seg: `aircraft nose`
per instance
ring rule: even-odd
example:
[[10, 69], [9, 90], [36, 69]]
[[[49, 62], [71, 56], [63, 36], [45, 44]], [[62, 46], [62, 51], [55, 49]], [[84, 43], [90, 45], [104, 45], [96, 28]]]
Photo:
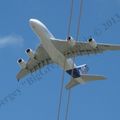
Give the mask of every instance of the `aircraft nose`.
[[32, 28], [36, 28], [36, 26], [40, 25], [40, 22], [36, 19], [31, 19], [30, 18], [29, 23]]
[[31, 19], [30, 18], [29, 23], [32, 27], [35, 22], [35, 19]]

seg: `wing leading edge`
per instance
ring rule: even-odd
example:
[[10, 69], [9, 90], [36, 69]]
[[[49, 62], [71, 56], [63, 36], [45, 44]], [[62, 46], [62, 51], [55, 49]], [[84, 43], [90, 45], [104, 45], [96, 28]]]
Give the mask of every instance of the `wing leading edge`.
[[120, 45], [105, 44], [103, 43], [97, 43], [97, 47], [95, 48], [91, 47], [88, 42], [76, 42], [76, 45], [71, 47], [72, 46], [69, 46], [68, 42], [65, 40], [56, 39], [52, 39], [53, 44], [55, 45], [57, 49], [61, 52], [68, 58], [75, 56], [79, 56], [86, 55], [95, 54], [102, 53], [102, 52], [111, 50], [112, 51], [116, 50], [120, 50]]

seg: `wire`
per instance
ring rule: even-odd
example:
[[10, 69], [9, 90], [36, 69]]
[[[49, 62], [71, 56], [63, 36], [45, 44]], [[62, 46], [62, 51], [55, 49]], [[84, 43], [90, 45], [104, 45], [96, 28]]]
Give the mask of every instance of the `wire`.
[[68, 96], [67, 107], [66, 111], [65, 120], [69, 119], [68, 118], [69, 108], [71, 95], [71, 90], [70, 88], [68, 92]]
[[[59, 101], [58, 111], [57, 120], [60, 120], [60, 113], [62, 100], [63, 91], [64, 79], [64, 75], [65, 73], [63, 69], [62, 76], [62, 78], [60, 79], [62, 79], [60, 92]], [[65, 63], [67, 62], [64, 62], [64, 67], [65, 69]], [[66, 61], [66, 60], [65, 59], [65, 61]]]
[[[76, 42], [77, 42], [79, 37], [80, 31], [80, 25], [82, 13], [83, 1], [84, 0], [80, 0], [80, 5], [79, 9], [80, 7], [79, 11], [78, 22], [77, 29], [76, 38]], [[70, 105], [70, 101], [71, 93], [71, 89], [69, 89], [68, 95], [68, 99], [67, 104], [66, 113], [65, 120], [69, 119], [68, 118], [69, 109]], [[73, 58], [72, 74], [73, 77], [73, 72], [75, 60], [75, 55]], [[77, 47], [77, 43], [75, 48], [76, 50]], [[72, 77], [71, 76], [71, 78], [72, 78]]]
[[[61, 86], [59, 99], [58, 112], [57, 116], [57, 120], [60, 120], [60, 113], [62, 101], [63, 90], [64, 80], [65, 72], [63, 69], [62, 76], [61, 80], [62, 78], [61, 82]], [[68, 29], [67, 32], [68, 30], [67, 37], [67, 39], [70, 34], [71, 25], [73, 12], [73, 1], [75, 0], [71, 0], [70, 13], [68, 25]], [[65, 70], [66, 59], [65, 57], [64, 64], [64, 68]]]
[[78, 22], [76, 35], [76, 40], [77, 42], [79, 37], [80, 31], [80, 25], [82, 13], [83, 5], [83, 0], [80, 0], [80, 5], [79, 9], [80, 7], [79, 11]]
[[68, 28], [67, 39], [70, 35], [71, 26], [73, 13], [74, 0], [71, 0], [71, 2], [70, 13], [68, 25]]

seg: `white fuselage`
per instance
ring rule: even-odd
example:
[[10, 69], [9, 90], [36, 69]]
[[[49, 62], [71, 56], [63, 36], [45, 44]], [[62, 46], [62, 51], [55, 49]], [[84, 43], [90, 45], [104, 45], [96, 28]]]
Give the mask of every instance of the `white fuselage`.
[[65, 56], [55, 47], [51, 40], [51, 38], [55, 38], [54, 37], [49, 31], [45, 25], [39, 21], [35, 19], [30, 19], [30, 24], [33, 30], [41, 40], [43, 46], [46, 51], [49, 55], [53, 61], [54, 62], [57, 64], [59, 64], [64, 70], [68, 70], [73, 68], [73, 64], [72, 59], [68, 59], [66, 60]]
[[[72, 76], [71, 80], [66, 87], [66, 88], [70, 88], [80, 83], [83, 83], [84, 81], [93, 80], [105, 79], [105, 77], [103, 76], [93, 75], [89, 75], [87, 74], [88, 70], [88, 68], [86, 64], [78, 66], [76, 66], [73, 60], [69, 58], [68, 60], [64, 55], [63, 51], [60, 52], [59, 49], [56, 48], [59, 47], [57, 44], [54, 44], [53, 40], [56, 40], [56, 43], [58, 42], [47, 28], [43, 23], [35, 19], [30, 19], [29, 22], [32, 29], [37, 35], [40, 39], [43, 47], [42, 49], [40, 45], [39, 51], [45, 49], [44, 54], [50, 55], [48, 56], [52, 59], [53, 63], [55, 63], [59, 65], [71, 76]], [[27, 62], [30, 64], [26, 64], [23, 59], [19, 59], [18, 62], [21, 67], [22, 67], [21, 71], [17, 74], [17, 79], [19, 79], [23, 77], [29, 73], [31, 72], [31, 68], [30, 70], [26, 65], [32, 64], [34, 69], [35, 65], [31, 63], [35, 63], [39, 64], [41, 61], [42, 60], [35, 59], [35, 58], [34, 54], [31, 49], [27, 49], [26, 52], [29, 56], [30, 57], [30, 61]], [[43, 57], [44, 60], [44, 55], [40, 53], [41, 54], [37, 54], [37, 56]], [[72, 44], [69, 44], [73, 46], [76, 44], [74, 44], [74, 40]], [[68, 43], [66, 42], [68, 41], [64, 41], [64, 44]], [[62, 45], [60, 47], [62, 50]], [[91, 45], [92, 46], [93, 46], [92, 42]], [[89, 40], [90, 42], [92, 41], [90, 40]], [[63, 49], [64, 51], [64, 48]], [[33, 62], [30, 62], [31, 61]]]

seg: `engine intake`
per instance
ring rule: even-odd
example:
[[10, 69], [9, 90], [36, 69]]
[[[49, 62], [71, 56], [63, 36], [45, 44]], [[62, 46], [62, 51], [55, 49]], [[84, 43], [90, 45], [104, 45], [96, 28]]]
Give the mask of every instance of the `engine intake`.
[[30, 51], [30, 49], [28, 49], [27, 48], [26, 53], [29, 53]]
[[73, 47], [76, 43], [76, 41], [70, 36], [68, 36], [67, 39], [68, 44]]
[[89, 45], [93, 48], [96, 48], [97, 47], [97, 43], [96, 42], [93, 38], [89, 38], [88, 41]]
[[22, 59], [20, 58], [17, 62], [22, 69], [24, 69], [26, 66], [26, 62]]
[[28, 56], [32, 59], [34, 58], [34, 51], [33, 53], [32, 49], [29, 48], [25, 51]]
[[90, 37], [88, 41], [91, 42], [94, 40], [91, 38]]
[[22, 59], [20, 59], [19, 58], [18, 63], [21, 63], [22, 61]]

